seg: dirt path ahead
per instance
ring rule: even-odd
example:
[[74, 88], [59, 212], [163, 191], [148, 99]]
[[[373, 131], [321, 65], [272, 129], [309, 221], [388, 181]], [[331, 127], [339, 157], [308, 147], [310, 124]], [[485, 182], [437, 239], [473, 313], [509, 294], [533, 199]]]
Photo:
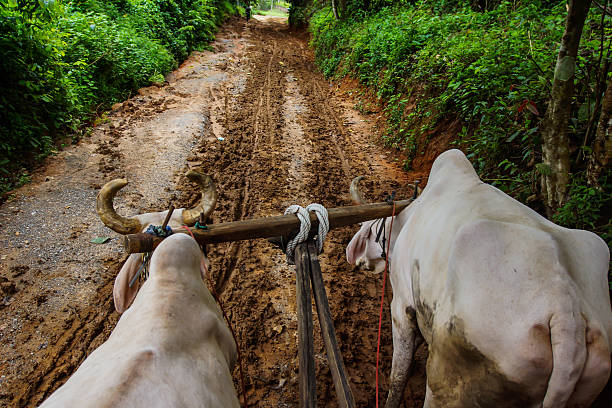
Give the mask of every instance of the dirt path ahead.
[[[363, 117], [352, 108], [355, 102], [340, 94], [316, 71], [307, 42], [276, 19], [231, 22], [221, 30], [211, 52], [194, 53], [178, 70], [168, 76], [166, 86], [145, 88], [129, 100], [115, 107], [89, 138], [55, 156], [30, 184], [16, 192], [15, 198], [0, 207], [0, 223], [6, 238], [0, 242], [0, 406], [35, 406], [62, 384], [86, 357], [108, 337], [118, 318], [112, 303], [112, 282], [125, 258], [117, 235], [104, 227], [95, 214], [95, 195], [102, 184], [116, 177], [127, 177], [130, 183], [117, 199], [119, 213], [130, 214], [192, 204], [198, 199], [194, 187], [187, 184], [182, 175], [189, 168], [201, 167], [216, 180], [220, 198], [213, 219], [220, 222], [280, 214], [291, 204], [320, 203], [329, 207], [349, 205], [348, 186], [353, 176], [366, 175], [370, 197], [380, 200], [385, 192], [396, 190], [400, 196], [409, 196], [408, 179], [390, 155], [374, 143], [373, 117]], [[234, 326], [246, 361], [249, 403], [261, 407], [297, 407], [297, 326], [293, 267], [288, 266], [281, 252], [260, 239], [211, 247], [212, 270]], [[376, 335], [381, 276], [355, 271], [345, 260], [344, 249], [357, 227], [335, 230], [328, 235], [321, 262], [339, 342], [359, 406], [373, 406]], [[336, 406], [335, 397], [323, 344], [315, 321], [315, 344], [319, 406]], [[420, 406], [424, 393], [422, 348], [407, 393], [410, 406]], [[383, 323], [382, 388], [386, 390], [392, 350], [390, 320]], [[111, 236], [111, 242], [100, 246], [90, 243], [92, 237]]]

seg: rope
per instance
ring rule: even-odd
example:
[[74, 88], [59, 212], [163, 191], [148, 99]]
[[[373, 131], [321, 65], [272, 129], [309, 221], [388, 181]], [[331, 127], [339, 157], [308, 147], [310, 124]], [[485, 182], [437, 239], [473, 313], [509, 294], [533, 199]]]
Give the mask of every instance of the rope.
[[198, 220], [193, 227], [197, 229], [207, 230], [208, 228], [209, 227], [205, 224], [201, 224]]
[[[385, 243], [387, 239], [385, 235], [386, 233], [386, 220], [387, 216], [383, 218], [378, 221], [380, 224], [377, 231], [375, 239], [375, 242], [378, 243], [381, 248], [381, 258], [385, 259], [387, 258], [385, 248]], [[381, 241], [381, 237], [382, 235], [382, 239]]]
[[[205, 273], [211, 293], [218, 304], [227, 323], [233, 338], [236, 345], [239, 367], [241, 384], [243, 397], [243, 407], [248, 408], [248, 404], [247, 397], [244, 375], [242, 357], [239, 344], [234, 330], [230, 320], [227, 315], [224, 309], [223, 304], [219, 296], [216, 292], [215, 288], [215, 284], [213, 280], [207, 267], [204, 265], [205, 269]], [[191, 230], [187, 225], [182, 226], [187, 230], [195, 241], [195, 236]]]
[[308, 211], [304, 208], [298, 205], [291, 205], [285, 210], [284, 214], [296, 214], [301, 223], [300, 226], [300, 230], [296, 236], [287, 243], [286, 253], [287, 257], [287, 261], [290, 266], [295, 264], [294, 254], [296, 246], [299, 244], [306, 241], [308, 237], [311, 225], [310, 218]]
[[310, 212], [314, 212], [317, 217], [319, 221], [318, 234], [317, 238], [317, 242], [319, 253], [322, 253], [324, 240], [326, 236], [329, 231], [329, 225], [328, 212], [326, 208], [322, 205], [317, 203], [312, 203], [306, 207], [306, 210]]
[[320, 254], [322, 252], [324, 240], [329, 230], [329, 225], [328, 212], [324, 206], [316, 203], [313, 203], [304, 208], [298, 205], [291, 205], [285, 210], [284, 214], [296, 214], [296, 215], [300, 221], [300, 229], [297, 235], [287, 243], [286, 252], [288, 265], [295, 265], [295, 249], [297, 245], [307, 240], [311, 229], [311, 225], [309, 212], [311, 211], [315, 213], [319, 221], [319, 225], [317, 239], [317, 245]]
[[[153, 252], [148, 252], [141, 255], [141, 265], [136, 273], [129, 283], [129, 288], [132, 288], [135, 282], [140, 279], [141, 283], [148, 279], [148, 266], [152, 253]], [[165, 227], [161, 226], [149, 225], [145, 233], [146, 233], [160, 237], [165, 238], [173, 234], [171, 227], [167, 225]]]
[[376, 408], [380, 407], [379, 406], [379, 366], [380, 346], [382, 319], [383, 308], [385, 289], [387, 277], [388, 269], [388, 263], [389, 261], [388, 256], [390, 245], [390, 241], [395, 214], [396, 208], [395, 202], [393, 202], [393, 211], [391, 219], [390, 229], [389, 233], [389, 237], [387, 241], [387, 249], [385, 259], [385, 268], [383, 276], [383, 282], [379, 315], [378, 337], [377, 344], [376, 367]]
[[148, 264], [151, 257], [151, 252], [141, 254], [141, 265], [134, 276], [129, 283], [129, 289], [133, 286], [136, 281], [140, 279], [141, 282], [143, 282], [147, 279], [149, 274], [148, 271]]

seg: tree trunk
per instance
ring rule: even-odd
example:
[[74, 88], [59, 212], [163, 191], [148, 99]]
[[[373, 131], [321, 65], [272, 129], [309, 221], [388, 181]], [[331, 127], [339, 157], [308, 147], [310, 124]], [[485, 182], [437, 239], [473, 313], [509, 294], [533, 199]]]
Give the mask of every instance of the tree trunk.
[[336, 4], [336, 0], [331, 0], [332, 8], [335, 19], [338, 20], [339, 18]]
[[608, 84], [604, 97], [602, 105], [602, 109], [594, 141], [592, 146], [593, 148], [587, 169], [587, 174], [588, 184], [600, 187], [598, 181], [601, 174], [609, 165], [612, 154], [612, 136], [611, 132], [612, 124], [612, 79]]
[[564, 35], [563, 35], [556, 65], [551, 95], [549, 103], [542, 126], [543, 162], [547, 167], [542, 179], [542, 191], [550, 215], [555, 211], [565, 202], [570, 169], [569, 142], [567, 132], [570, 115], [571, 101], [573, 94], [576, 57], [585, 20], [592, 0], [570, 0]]

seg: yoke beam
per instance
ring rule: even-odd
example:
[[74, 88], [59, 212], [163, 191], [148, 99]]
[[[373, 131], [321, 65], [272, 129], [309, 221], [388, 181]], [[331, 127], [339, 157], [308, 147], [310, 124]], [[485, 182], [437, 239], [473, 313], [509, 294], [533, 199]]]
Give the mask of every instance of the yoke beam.
[[[295, 235], [299, 231], [300, 221], [294, 214], [208, 225], [206, 229], [191, 229], [192, 233], [199, 244], [218, 243], [260, 238], [266, 238], [282, 236], [286, 237]], [[369, 220], [391, 216], [393, 212], [393, 206], [387, 202], [377, 203], [328, 209], [330, 229], [346, 226]], [[156, 248], [164, 238], [143, 233], [124, 235], [124, 248], [129, 253], [150, 252]], [[413, 200], [409, 199], [395, 202], [397, 215], [407, 207]], [[318, 220], [315, 214], [311, 212], [310, 217], [312, 227], [310, 231], [317, 231], [318, 225]], [[189, 233], [184, 229], [176, 229], [174, 233]]]

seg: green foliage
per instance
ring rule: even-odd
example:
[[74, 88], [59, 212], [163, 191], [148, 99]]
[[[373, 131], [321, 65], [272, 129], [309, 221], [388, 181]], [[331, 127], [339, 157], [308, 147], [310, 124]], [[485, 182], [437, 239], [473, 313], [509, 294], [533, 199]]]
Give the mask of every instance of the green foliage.
[[604, 220], [602, 218], [607, 212], [601, 211], [604, 209], [610, 210], [612, 207], [612, 195], [608, 192], [612, 191], [612, 170], [609, 170], [607, 174], [603, 175], [599, 180], [601, 188], [587, 185], [584, 173], [580, 173], [573, 175], [569, 188], [569, 198], [566, 204], [561, 207], [553, 217], [553, 220], [558, 224], [569, 227], [594, 230], [599, 230], [598, 232], [607, 234], [609, 241], [612, 241], [612, 224], [610, 219]]
[[[71, 95], [65, 90], [71, 86], [70, 80], [62, 75], [67, 66], [62, 60], [65, 47], [63, 36], [56, 29], [40, 30], [39, 25], [45, 25], [57, 15], [62, 13], [62, 8], [53, 2], [40, 7], [35, 3], [19, 4], [12, 2], [0, 8], [0, 44], [3, 56], [0, 68], [0, 133], [0, 164], [5, 175], [10, 174], [6, 167], [14, 156], [20, 154], [22, 149], [46, 149], [52, 143], [48, 133], [48, 128], [68, 122], [71, 114], [64, 112], [64, 106], [72, 104]], [[29, 126], [34, 121], [44, 125], [39, 127]]]
[[[486, 177], [499, 178], [499, 162], [510, 156], [515, 163], [527, 163], [532, 159], [537, 137], [534, 129], [537, 125], [536, 113], [543, 109], [556, 51], [551, 45], [560, 38], [564, 15], [562, 6], [551, 10], [542, 19], [542, 10], [532, 4], [515, 9], [508, 2], [489, 12], [481, 13], [464, 7], [451, 14], [434, 14], [426, 2], [400, 8], [384, 8], [378, 13], [365, 17], [361, 22], [335, 21], [327, 9], [319, 12], [311, 19], [312, 42], [316, 51], [316, 61], [327, 76], [353, 73], [366, 85], [373, 87], [386, 102], [390, 120], [387, 141], [390, 145], [406, 148], [409, 153], [418, 151], [417, 141], [423, 137], [422, 128], [428, 130], [442, 117], [450, 114], [458, 116], [466, 123], [465, 141], [472, 159], [478, 163], [480, 173]], [[549, 73], [544, 77], [537, 67]], [[530, 184], [525, 180], [526, 194]]]
[[260, 9], [254, 10], [254, 14], [259, 15], [270, 16], [283, 17], [287, 17], [288, 13], [282, 10], [275, 7], [276, 8], [270, 9]]
[[[251, 2], [253, 8], [257, 10], [257, 15], [259, 12], [263, 12], [272, 10], [277, 7], [281, 7], [287, 9], [289, 9], [291, 5], [291, 2], [282, 1], [274, 0], [260, 0]], [[265, 15], [267, 14], [262, 14]]]
[[3, 0], [0, 4], [0, 47], [3, 57], [0, 66], [0, 177], [1, 193], [19, 181], [16, 170], [50, 151], [55, 136], [64, 131], [76, 131], [100, 109], [125, 98], [132, 91], [153, 82], [163, 82], [163, 76], [195, 49], [201, 48], [213, 39], [217, 25], [237, 11], [229, 1], [217, 0], [125, 0], [109, 2], [100, 0], [45, 1], [31, 0]]
[[[493, 180], [493, 184], [524, 199], [535, 193], [535, 165], [540, 159], [539, 122], [549, 95], [557, 49], [564, 25], [565, 3], [559, 3], [548, 9], [541, 2], [511, 3], [503, 2], [486, 12], [475, 12], [468, 4], [424, 1], [412, 5], [384, 8], [375, 14], [362, 14], [361, 19], [336, 21], [328, 8], [320, 10], [311, 19], [312, 44], [316, 52], [316, 62], [326, 76], [354, 75], [364, 84], [373, 88], [385, 103], [389, 119], [386, 140], [389, 145], [404, 149], [409, 158], [418, 151], [440, 119], [446, 117], [458, 117], [465, 124], [459, 140], [482, 177]], [[575, 130], [574, 139], [581, 141], [593, 108], [587, 90], [593, 87], [591, 78], [595, 78], [598, 67], [594, 67], [600, 43], [597, 12], [593, 11], [583, 35], [583, 48], [576, 72], [578, 89], [572, 122]], [[607, 36], [612, 35], [611, 29], [607, 28]], [[442, 14], [442, 9], [454, 9]], [[520, 168], [523, 177], [517, 177]]]
[[121, 21], [119, 30], [118, 25], [103, 14], [73, 12], [58, 21], [59, 31], [65, 34], [66, 50], [63, 60], [72, 69], [65, 74], [74, 78], [74, 86], [71, 90], [75, 93], [77, 107], [82, 109], [78, 114], [84, 114], [97, 104], [107, 101], [115, 101], [123, 99], [129, 91], [149, 83], [151, 78], [169, 71], [174, 65], [173, 57], [161, 44], [142, 35], [130, 24]]
[[[570, 228], [577, 228], [590, 230], [601, 236], [606, 242], [609, 248], [612, 248], [612, 220], [609, 215], [612, 214], [612, 180], [612, 169], [609, 169], [599, 180], [600, 188], [586, 185], [586, 178], [583, 171], [572, 176], [569, 190], [569, 200], [553, 216], [553, 221], [563, 226]], [[609, 273], [610, 290], [612, 290], [612, 258]]]

